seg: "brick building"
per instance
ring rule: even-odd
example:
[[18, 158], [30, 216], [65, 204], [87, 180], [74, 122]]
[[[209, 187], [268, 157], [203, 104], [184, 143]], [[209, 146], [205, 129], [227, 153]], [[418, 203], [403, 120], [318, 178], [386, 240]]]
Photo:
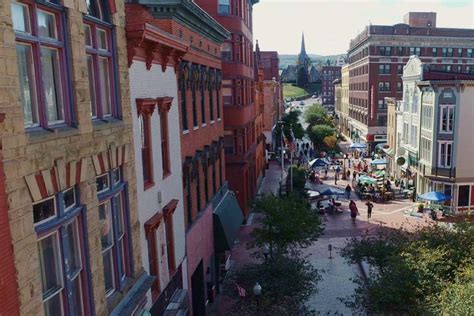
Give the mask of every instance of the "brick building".
[[[137, 206], [134, 156], [131, 152], [132, 144], [132, 129], [126, 49], [124, 5], [122, 1], [21, 1], [6, 3], [0, 7], [1, 25], [0, 55], [3, 61], [0, 71], [1, 89], [0, 113], [4, 116], [1, 137], [4, 178], [0, 187], [5, 189], [8, 212], [12, 246], [2, 250], [2, 255], [12, 248], [18, 286], [18, 296], [21, 315], [116, 315], [140, 313], [146, 299], [145, 294], [152, 281], [142, 267]], [[12, 286], [11, 279], [1, 286]]]
[[[164, 200], [165, 193], [176, 194], [183, 197], [176, 197], [180, 215], [183, 219], [182, 227], [177, 230], [185, 232], [186, 258], [183, 262], [185, 280], [177, 282], [165, 277], [157, 295], [159, 296], [151, 312], [160, 314], [178, 286], [186, 284], [189, 292], [190, 308], [194, 315], [204, 315], [207, 300], [211, 300], [217, 289], [221, 264], [225, 265], [229, 250], [233, 243], [233, 236], [243, 220], [242, 213], [236, 200], [226, 183], [223, 140], [224, 132], [221, 83], [222, 73], [221, 54], [220, 45], [230, 36], [227, 31], [193, 2], [178, 0], [164, 3], [148, 3], [127, 5], [129, 17], [139, 24], [155, 26], [156, 35], [149, 37], [157, 40], [155, 44], [142, 42], [140, 51], [148, 52], [150, 69], [156, 76], [148, 88], [143, 87], [145, 65], [141, 61], [141, 67], [134, 78], [137, 82], [137, 89], [147, 95], [153, 94], [152, 99], [159, 95], [173, 98], [168, 116], [169, 146], [180, 146], [180, 150], [176, 149], [168, 153], [170, 168], [178, 163], [181, 167], [179, 172], [170, 172], [171, 177], [176, 175], [176, 181], [170, 182], [169, 176], [155, 186]], [[151, 161], [161, 169], [160, 157], [163, 155], [159, 153]], [[163, 61], [169, 65], [162, 72]], [[169, 68], [175, 66], [176, 74]], [[179, 182], [182, 187], [174, 189]], [[231, 225], [222, 226], [223, 221]], [[234, 219], [229, 222], [229, 215]]]
[[[0, 288], [0, 310], [2, 314], [9, 315], [19, 315], [20, 309], [18, 295], [18, 288], [16, 280], [16, 276], [14, 262], [11, 233], [8, 214], [9, 208], [5, 187], [5, 172], [3, 167], [2, 138], [0, 133], [0, 223], [1, 227], [0, 234], [0, 282], [2, 285]], [[0, 130], [3, 131], [3, 122], [5, 118], [4, 113], [0, 113]], [[3, 86], [0, 86], [1, 93], [5, 92]]]
[[337, 79], [341, 79], [341, 67], [337, 66], [323, 66], [321, 69], [321, 96], [323, 105], [334, 105], [335, 97], [334, 81]]
[[369, 151], [373, 151], [376, 144], [386, 142], [387, 109], [384, 101], [384, 97], [394, 97], [401, 100], [403, 90], [401, 78], [404, 66], [411, 55], [416, 55], [432, 69], [446, 71], [470, 73], [474, 73], [474, 29], [436, 28], [436, 13], [411, 12], [405, 17], [405, 22], [391, 26], [375, 25], [369, 25], [351, 41], [348, 53], [348, 58], [350, 65], [350, 100], [351, 134], [352, 138], [360, 138], [360, 142], [367, 142]]
[[256, 103], [263, 111], [263, 133], [266, 139], [266, 149], [269, 151], [275, 151], [275, 141], [273, 136], [273, 130], [282, 114], [284, 110], [283, 107], [283, 93], [279, 72], [279, 59], [277, 51], [260, 51], [259, 46], [257, 41], [254, 60], [255, 60], [256, 88], [257, 93], [256, 98]]
[[256, 195], [257, 185], [265, 165], [265, 146], [262, 132], [263, 120], [263, 113], [255, 105], [255, 95], [252, 26], [252, 6], [259, 1], [252, 0], [224, 1], [220, 0], [199, 0], [195, 2], [227, 29], [231, 34], [228, 40], [223, 43], [221, 50], [223, 63], [222, 68], [222, 91], [224, 111], [224, 143], [226, 155], [226, 174], [231, 188], [235, 190], [241, 207], [247, 216], [249, 210], [249, 203]]

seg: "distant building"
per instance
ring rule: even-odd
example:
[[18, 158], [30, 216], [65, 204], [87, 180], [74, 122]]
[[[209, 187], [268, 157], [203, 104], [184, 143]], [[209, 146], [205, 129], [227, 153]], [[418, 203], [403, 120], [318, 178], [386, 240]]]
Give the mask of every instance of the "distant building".
[[411, 55], [419, 56], [422, 62], [428, 64], [432, 70], [474, 73], [474, 29], [436, 28], [436, 13], [410, 12], [405, 18], [405, 23], [397, 24], [392, 26], [376, 25], [369, 25], [350, 42], [350, 47], [348, 51], [348, 61], [350, 65], [350, 114], [353, 124], [350, 131], [360, 136], [362, 142], [367, 142], [369, 151], [372, 151], [377, 143], [385, 143], [387, 139], [387, 110], [384, 97], [394, 97], [401, 100], [403, 90], [401, 78], [403, 67]]
[[341, 68], [341, 71], [340, 96], [337, 96], [337, 87], [336, 90], [336, 95], [337, 99], [336, 101], [335, 112], [338, 118], [338, 123], [340, 131], [345, 134], [349, 136], [349, 128], [348, 130], [349, 124], [349, 101], [348, 97], [349, 93], [349, 68], [347, 64]]
[[342, 56], [338, 56], [335, 63], [336, 66], [340, 67], [344, 66], [346, 62], [344, 57]]
[[341, 67], [333, 66], [323, 66], [321, 72], [321, 87], [322, 105], [334, 105], [334, 97], [335, 93], [334, 86], [334, 81], [341, 78]]
[[320, 81], [320, 73], [314, 65], [312, 65], [309, 72], [309, 79], [310, 83], [312, 83]]

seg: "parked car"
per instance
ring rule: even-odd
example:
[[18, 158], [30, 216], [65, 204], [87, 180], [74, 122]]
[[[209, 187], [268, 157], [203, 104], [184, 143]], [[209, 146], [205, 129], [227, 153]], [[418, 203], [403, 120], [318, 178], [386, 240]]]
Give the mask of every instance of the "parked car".
[[300, 101], [299, 105], [303, 105], [304, 106], [305, 105], [304, 101]]

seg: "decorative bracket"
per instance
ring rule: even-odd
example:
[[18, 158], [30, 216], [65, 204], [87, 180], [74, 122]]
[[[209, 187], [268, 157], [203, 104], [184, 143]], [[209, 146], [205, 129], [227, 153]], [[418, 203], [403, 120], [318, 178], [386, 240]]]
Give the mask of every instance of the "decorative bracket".
[[157, 99], [153, 98], [137, 98], [136, 100], [137, 110], [137, 114], [138, 116], [143, 115], [152, 115], [154, 111], [155, 107], [157, 103]]

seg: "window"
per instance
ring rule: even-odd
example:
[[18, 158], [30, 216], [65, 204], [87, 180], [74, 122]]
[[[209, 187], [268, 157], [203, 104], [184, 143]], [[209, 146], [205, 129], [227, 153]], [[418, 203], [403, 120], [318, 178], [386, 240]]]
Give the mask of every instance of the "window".
[[33, 216], [38, 239], [38, 251], [40, 263], [43, 307], [45, 315], [62, 315], [66, 314], [83, 315], [91, 314], [86, 308], [88, 299], [88, 287], [89, 279], [85, 271], [84, 246], [81, 236], [84, 232], [82, 218], [83, 208], [76, 202], [76, 187], [72, 187], [33, 205]]
[[410, 47], [410, 55], [422, 56], [421, 55], [421, 48], [419, 47]]
[[473, 58], [474, 56], [474, 49], [470, 48], [471, 49], [467, 49], [467, 57]]
[[432, 55], [433, 57], [437, 57], [438, 53], [437, 55], [437, 50], [439, 49], [436, 48], [432, 48]]
[[412, 147], [416, 148], [418, 145], [418, 127], [414, 125], [412, 125], [411, 128], [410, 139], [410, 143]]
[[180, 90], [181, 115], [182, 123], [182, 128], [183, 132], [188, 130], [187, 113], [186, 94], [186, 89], [185, 78], [182, 70], [179, 82]]
[[433, 125], [433, 107], [429, 106], [424, 106], [423, 104], [422, 109], [422, 113], [421, 124], [422, 128], [429, 130], [431, 130]]
[[221, 57], [223, 61], [232, 61], [232, 43], [228, 42], [224, 42], [221, 47]]
[[379, 82], [379, 91], [381, 92], [385, 92], [390, 91], [390, 82]]
[[439, 150], [438, 167], [443, 168], [450, 168], [452, 163], [452, 142], [448, 141], [440, 141], [442, 142], [438, 142]]
[[402, 91], [403, 89], [402, 82], [397, 82], [397, 89], [396, 87], [397, 91]]
[[72, 111], [69, 107], [69, 101], [65, 83], [69, 80], [65, 66], [66, 58], [65, 45], [66, 41], [64, 37], [62, 9], [55, 1], [48, 2], [48, 5], [29, 1], [28, 3], [16, 2], [11, 2], [12, 17], [16, 40], [17, 65], [19, 74], [20, 96], [24, 118], [25, 128], [46, 127], [59, 124], [70, 123]]
[[209, 171], [209, 163], [207, 158], [205, 162], [203, 165], [204, 184], [204, 190], [205, 200], [206, 204], [209, 200], [209, 179], [208, 175]]
[[404, 47], [399, 46], [398, 48], [397, 46], [397, 52], [398, 56], [403, 56], [404, 54]]
[[143, 180], [145, 188], [149, 187], [153, 184], [153, 180], [152, 155], [151, 144], [150, 121], [151, 117], [148, 115], [140, 115], [139, 120], [140, 133], [141, 145], [142, 165], [143, 173]]
[[443, 133], [451, 133], [453, 132], [455, 107], [452, 105], [441, 105], [440, 108], [440, 132]]
[[105, 3], [105, 1], [95, 0], [87, 0], [87, 14], [84, 19], [84, 29], [86, 49], [86, 56], [88, 75], [88, 82], [90, 94], [90, 105], [91, 117], [94, 119], [102, 119], [113, 116], [119, 117], [118, 108], [113, 104], [117, 104], [114, 92], [114, 60], [112, 52], [112, 27]]
[[389, 46], [383, 46], [379, 47], [379, 55], [386, 56], [390, 56], [391, 54], [391, 47]]
[[192, 88], [191, 86], [192, 98], [192, 102], [193, 120], [193, 126], [196, 128], [198, 125], [197, 111], [196, 98], [196, 87], [193, 86], [196, 84], [193, 84]]
[[214, 104], [213, 91], [212, 87], [210, 87], [208, 88], [209, 98], [209, 105], [210, 117], [210, 121], [213, 122], [214, 120]]
[[385, 109], [386, 107], [386, 105], [383, 99], [379, 99], [378, 102], [377, 108], [380, 109]]
[[120, 177], [121, 169], [114, 169], [106, 173], [97, 177], [98, 182], [96, 186], [99, 186], [99, 179], [104, 177], [109, 178], [107, 182], [111, 184], [108, 189], [98, 194], [99, 204], [99, 217], [101, 237], [101, 252], [103, 264], [104, 280], [104, 284], [106, 296], [111, 296], [116, 290], [121, 290], [127, 277], [130, 273], [129, 234], [129, 230], [125, 204], [125, 183], [122, 181], [111, 181], [110, 179], [123, 179]]
[[220, 82], [216, 85], [216, 103], [217, 119], [219, 119], [221, 118], [220, 105], [220, 91], [221, 87]]
[[167, 177], [171, 172], [170, 162], [169, 143], [168, 117], [168, 111], [162, 110], [160, 108], [160, 124], [161, 144], [162, 158], [162, 162], [163, 178]]
[[453, 57], [453, 48], [442, 48], [442, 57]]
[[230, 0], [218, 0], [218, 13], [224, 15], [229, 15], [231, 11], [230, 6]]
[[409, 123], [403, 123], [403, 143], [408, 144], [409, 125], [407, 124]]
[[403, 74], [403, 66], [404, 65], [401, 64], [397, 65], [397, 74]]
[[458, 57], [462, 57], [463, 53], [463, 49], [462, 48], [458, 48], [457, 53], [457, 55]]
[[390, 64], [380, 64], [379, 67], [379, 74], [390, 74], [390, 70], [391, 70]]
[[175, 210], [177, 206], [178, 200], [173, 200], [167, 204], [163, 210], [165, 221], [165, 226], [166, 244], [168, 264], [169, 274], [171, 276], [173, 275], [176, 269], [174, 242], [173, 216]]
[[201, 107], [201, 121], [203, 127], [206, 123], [205, 104], [205, 86], [202, 82], [200, 91]]
[[421, 160], [423, 160], [429, 162], [431, 161], [431, 140], [430, 140], [426, 138], [422, 137], [420, 143], [421, 150], [420, 152], [420, 156]]

